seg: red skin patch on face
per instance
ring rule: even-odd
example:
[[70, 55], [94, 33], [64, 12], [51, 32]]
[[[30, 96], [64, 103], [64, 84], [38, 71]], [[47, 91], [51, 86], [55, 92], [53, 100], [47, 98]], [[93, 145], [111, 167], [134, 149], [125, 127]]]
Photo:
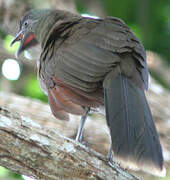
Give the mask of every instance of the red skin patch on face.
[[35, 38], [35, 35], [34, 34], [30, 34], [24, 42], [23, 46], [24, 44], [24, 46], [28, 44], [30, 42]]

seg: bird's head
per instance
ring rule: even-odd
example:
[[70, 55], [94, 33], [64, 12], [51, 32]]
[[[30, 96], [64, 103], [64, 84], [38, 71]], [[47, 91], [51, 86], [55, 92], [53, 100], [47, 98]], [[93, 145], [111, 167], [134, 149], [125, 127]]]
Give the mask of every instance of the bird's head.
[[36, 31], [38, 26], [41, 22], [44, 16], [45, 17], [49, 12], [50, 11], [46, 9], [40, 10], [36, 9], [38, 10], [31, 10], [29, 11], [21, 18], [20, 23], [20, 27], [18, 32], [15, 37], [11, 43], [11, 47], [16, 41], [20, 41], [20, 46], [17, 52], [17, 56], [19, 56], [23, 51], [32, 47], [38, 44], [38, 41], [35, 36], [36, 36]]

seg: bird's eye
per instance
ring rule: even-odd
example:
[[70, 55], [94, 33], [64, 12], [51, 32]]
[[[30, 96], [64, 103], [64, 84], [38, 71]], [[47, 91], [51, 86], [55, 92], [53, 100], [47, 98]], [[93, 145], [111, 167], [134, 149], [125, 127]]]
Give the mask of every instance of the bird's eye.
[[27, 26], [28, 24], [28, 22], [26, 22], [25, 21], [24, 26]]

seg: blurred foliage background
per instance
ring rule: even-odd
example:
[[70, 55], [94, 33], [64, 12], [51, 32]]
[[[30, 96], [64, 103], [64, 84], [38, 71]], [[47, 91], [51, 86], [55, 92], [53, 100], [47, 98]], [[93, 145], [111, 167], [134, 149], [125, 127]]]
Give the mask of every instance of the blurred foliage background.
[[[16, 45], [10, 49], [10, 43], [18, 28], [19, 16], [29, 9], [34, 8], [56, 8], [60, 7], [62, 10], [62, 4], [67, 3], [72, 5], [66, 10], [77, 11], [82, 14], [87, 14], [101, 17], [110, 16], [115, 16], [123, 19], [143, 43], [146, 49], [150, 53], [151, 57], [148, 60], [151, 75], [165, 87], [165, 88], [170, 89], [169, 67], [170, 65], [170, 0], [125, 0], [82, 0], [48, 0], [44, 1], [40, 0], [23, 0], [25, 1], [17, 0], [0, 0], [0, 74], [0, 90], [3, 91], [12, 92], [26, 96], [39, 99], [47, 103], [47, 98], [40, 89], [36, 76], [36, 60], [39, 55], [40, 48], [24, 53], [19, 59], [16, 59], [14, 55], [19, 45]], [[0, 167], [0, 180], [9, 180], [22, 179], [27, 178], [12, 173], [4, 168]], [[163, 179], [167, 180], [170, 178], [170, 176]], [[155, 62], [155, 59], [160, 62]], [[160, 178], [153, 178], [158, 180]]]

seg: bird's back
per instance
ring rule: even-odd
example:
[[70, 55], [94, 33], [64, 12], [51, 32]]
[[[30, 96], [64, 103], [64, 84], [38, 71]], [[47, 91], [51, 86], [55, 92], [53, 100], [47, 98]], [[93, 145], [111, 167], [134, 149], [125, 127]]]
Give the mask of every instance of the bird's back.
[[51, 76], [55, 76], [65, 83], [76, 88], [86, 92], [94, 92], [99, 89], [102, 88], [105, 77], [112, 71], [117, 71], [117, 65], [120, 65], [122, 72], [130, 78], [134, 78], [136, 71], [138, 79], [133, 80], [141, 87], [147, 88], [148, 79], [148, 75], [145, 57], [145, 51], [139, 40], [135, 36], [123, 22], [116, 18], [96, 19], [86, 18], [78, 16], [73, 16], [73, 18], [69, 17], [59, 23], [59, 19], [50, 29], [48, 35], [46, 35], [46, 40], [43, 45], [43, 49], [40, 60], [44, 72]]

